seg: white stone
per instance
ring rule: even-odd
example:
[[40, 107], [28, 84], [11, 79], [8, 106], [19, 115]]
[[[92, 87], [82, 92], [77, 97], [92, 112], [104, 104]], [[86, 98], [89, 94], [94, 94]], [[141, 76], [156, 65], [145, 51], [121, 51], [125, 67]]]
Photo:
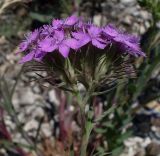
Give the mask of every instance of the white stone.
[[33, 120], [28, 121], [24, 127], [24, 130], [26, 131], [35, 130], [33, 129], [38, 129], [39, 124], [35, 119], [31, 119]]
[[37, 106], [37, 107], [33, 113], [33, 117], [37, 117], [41, 118], [44, 117], [44, 110], [40, 107]]
[[150, 138], [148, 137], [146, 138], [145, 138], [141, 146], [145, 148], [146, 147], [152, 142]]
[[123, 22], [126, 24], [131, 25], [132, 21], [132, 16], [129, 15], [124, 17]]
[[6, 119], [5, 117], [5, 122], [6, 126], [10, 128], [12, 130], [14, 130], [16, 128], [16, 124], [14, 123], [12, 123], [14, 122], [10, 120], [12, 119]]
[[159, 22], [158, 21], [156, 25], [159, 29], [160, 27], [160, 21]]
[[15, 107], [19, 107], [16, 105], [25, 105], [30, 104], [30, 105], [35, 103], [36, 100], [42, 99], [42, 97], [40, 95], [36, 94], [35, 95], [29, 87], [25, 87], [27, 88], [22, 88], [15, 93], [13, 97], [13, 103]]
[[75, 109], [73, 105], [70, 105], [69, 107], [69, 111], [73, 112]]
[[144, 20], [147, 20], [151, 18], [151, 17], [147, 11], [142, 11], [141, 10], [140, 15]]
[[121, 4], [122, 3], [126, 4], [136, 2], [136, 0], [121, 0]]
[[102, 25], [101, 24], [101, 22], [102, 16], [100, 15], [95, 15], [93, 18], [93, 23], [97, 25], [98, 26]]
[[20, 112], [17, 117], [18, 117], [18, 119], [21, 123], [25, 123], [25, 119], [26, 120], [24, 111], [22, 112]]
[[140, 30], [140, 34], [144, 34], [146, 30], [144, 26], [142, 25], [141, 24], [140, 28], [139, 32]]
[[60, 103], [57, 97], [56, 98], [56, 94], [55, 90], [50, 90], [48, 94], [50, 102], [52, 102], [56, 105], [59, 106]]
[[33, 118], [37, 118], [35, 117], [42, 118], [44, 116], [44, 112], [43, 108], [38, 105], [34, 104], [29, 106], [25, 109], [25, 112], [26, 116], [29, 116]]
[[46, 137], [51, 137], [52, 136], [52, 132], [51, 127], [48, 123], [43, 123], [41, 127], [42, 136], [43, 135]]

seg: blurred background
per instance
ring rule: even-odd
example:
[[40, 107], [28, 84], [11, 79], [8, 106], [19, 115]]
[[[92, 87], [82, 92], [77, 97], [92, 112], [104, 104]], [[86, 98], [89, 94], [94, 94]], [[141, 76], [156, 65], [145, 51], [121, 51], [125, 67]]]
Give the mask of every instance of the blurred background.
[[160, 156], [160, 0], [0, 0], [0, 156], [69, 156], [68, 143], [74, 139], [74, 152], [78, 151], [79, 147], [80, 128], [78, 124], [79, 119], [76, 113], [74, 104], [75, 102], [72, 96], [54, 89], [47, 83], [38, 80], [35, 73], [23, 71], [23, 65], [17, 64], [21, 56], [16, 54], [18, 45], [26, 33], [32, 30], [50, 22], [54, 18], [64, 18], [73, 14], [84, 17], [84, 19], [93, 21], [96, 25], [102, 26], [111, 23], [123, 30], [141, 37], [141, 47], [147, 56], [145, 59], [139, 58], [134, 61], [134, 65], [137, 71], [137, 78], [129, 81], [127, 85], [117, 86], [113, 91], [106, 95], [96, 97], [93, 103], [96, 111], [96, 115], [108, 109], [108, 115], [101, 120], [99, 125], [95, 128], [88, 147], [89, 156], [101, 156], [105, 155], [122, 156]]

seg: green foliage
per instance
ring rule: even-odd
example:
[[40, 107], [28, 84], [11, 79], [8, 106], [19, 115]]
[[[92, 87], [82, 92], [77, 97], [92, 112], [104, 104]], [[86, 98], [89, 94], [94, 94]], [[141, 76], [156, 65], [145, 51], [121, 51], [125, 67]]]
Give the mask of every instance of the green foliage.
[[50, 20], [51, 21], [52, 18], [54, 18], [50, 15], [46, 15], [34, 12], [30, 12], [30, 14], [29, 14], [32, 19], [37, 20], [41, 22], [46, 23], [47, 21], [47, 24]]
[[46, 3], [45, 1], [34, 0], [31, 6], [29, 16], [30, 14], [30, 16], [33, 20], [37, 20], [41, 22], [46, 23], [46, 22], [48, 23], [51, 19], [55, 17], [58, 18], [62, 16], [66, 16], [65, 17], [71, 14], [72, 14], [73, 10], [73, 2], [70, 0], [59, 0], [51, 1], [51, 0]]
[[[129, 111], [129, 107], [127, 113], [126, 112], [126, 108], [129, 106], [124, 105], [114, 106], [114, 107], [109, 104], [103, 109], [107, 109], [109, 110], [103, 113], [106, 114], [102, 119], [101, 117], [100, 125], [101, 125], [100, 127], [95, 129], [96, 132], [103, 135], [104, 139], [105, 141], [106, 139], [108, 146], [108, 150], [106, 150], [112, 154], [110, 155], [116, 156], [120, 154], [123, 150], [123, 143], [128, 137], [132, 136], [132, 130], [128, 129], [125, 130], [127, 131], [122, 132], [126, 126], [127, 125], [131, 122], [132, 119], [131, 114]], [[103, 148], [101, 146], [101, 153]], [[114, 117], [110, 118], [110, 116], [111, 115]], [[99, 149], [98, 147], [97, 151]], [[107, 112], [109, 113], [106, 113]], [[105, 152], [105, 149], [104, 150]]]
[[5, 37], [11, 38], [13, 36], [17, 36], [18, 34], [18, 32], [23, 31], [24, 31], [29, 27], [31, 23], [31, 19], [27, 17], [25, 17], [25, 20], [20, 17], [17, 16], [12, 14], [12, 18], [9, 13], [7, 16], [6, 14], [6, 18], [8, 18], [7, 20], [3, 20], [3, 22], [1, 18], [0, 21], [1, 24], [0, 29], [0, 37], [1, 35], [3, 36], [7, 36]]
[[[133, 132], [131, 128], [126, 128], [125, 132], [121, 132], [128, 124], [132, 122], [132, 118], [134, 117], [135, 113], [131, 106], [135, 101], [139, 101], [142, 105], [141, 104], [141, 108], [151, 101], [160, 98], [160, 91], [155, 84], [150, 81], [156, 71], [160, 69], [160, 29], [156, 27], [156, 23], [160, 18], [160, 0], [139, 0], [140, 4], [152, 13], [153, 17], [153, 24], [142, 37], [141, 44], [142, 47], [147, 56], [144, 60], [140, 59], [134, 63], [137, 71], [137, 78], [129, 81], [128, 85], [121, 85], [107, 95], [106, 96], [107, 105], [103, 110], [107, 110], [104, 115], [100, 120], [102, 125], [96, 129], [96, 132], [105, 136], [104, 140], [106, 140], [108, 144], [108, 151], [112, 153], [111, 155], [116, 156], [122, 152], [123, 148], [123, 143], [128, 137], [132, 136]], [[100, 149], [101, 153], [104, 153], [106, 150], [102, 146]], [[152, 88], [157, 88], [157, 92], [152, 92]], [[147, 97], [144, 96], [145, 92], [147, 92]], [[108, 117], [112, 114], [113, 117], [111, 118]], [[139, 100], [140, 97], [142, 97], [140, 101]]]
[[160, 20], [160, 1], [158, 0], [138, 0], [139, 4], [143, 7], [150, 11], [152, 13], [154, 20], [155, 21], [156, 21]]

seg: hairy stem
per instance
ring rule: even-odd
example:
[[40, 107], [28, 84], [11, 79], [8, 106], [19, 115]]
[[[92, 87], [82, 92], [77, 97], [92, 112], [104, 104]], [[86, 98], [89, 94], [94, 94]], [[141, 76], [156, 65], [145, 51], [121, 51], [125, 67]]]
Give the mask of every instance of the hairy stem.
[[80, 156], [86, 156], [88, 143], [89, 142], [89, 138], [92, 130], [94, 126], [92, 122], [89, 118], [85, 119], [87, 120], [84, 127], [84, 130], [82, 138], [81, 147], [80, 152]]
[[89, 111], [86, 113], [85, 112], [85, 107], [91, 96], [90, 97], [89, 91], [83, 99], [80, 94], [80, 93], [75, 94], [77, 95], [77, 99], [80, 109], [81, 116], [82, 122], [82, 136], [81, 145], [80, 152], [80, 156], [86, 156], [88, 143], [89, 142], [89, 138], [92, 130], [94, 126], [94, 125], [91, 120], [92, 116], [91, 114], [93, 113]]

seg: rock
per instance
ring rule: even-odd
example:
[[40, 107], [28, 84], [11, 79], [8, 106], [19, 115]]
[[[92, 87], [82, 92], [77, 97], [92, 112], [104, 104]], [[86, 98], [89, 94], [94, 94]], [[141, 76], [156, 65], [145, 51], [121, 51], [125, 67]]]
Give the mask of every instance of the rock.
[[144, 149], [140, 149], [134, 156], [146, 156], [146, 153]]
[[14, 141], [22, 144], [28, 145], [27, 141], [24, 139], [20, 133], [16, 133], [14, 136]]
[[18, 118], [21, 123], [25, 123], [26, 119], [25, 117], [25, 113], [26, 112], [22, 111], [18, 114]]
[[153, 142], [149, 144], [146, 148], [146, 150], [147, 156], [156, 156], [160, 155], [160, 144], [156, 143], [157, 142]]
[[160, 30], [160, 21], [156, 23], [156, 25]]
[[106, 25], [107, 21], [106, 17], [100, 14], [98, 14], [94, 16], [93, 19], [93, 23], [97, 25], [98, 26], [102, 26]]
[[28, 106], [27, 107], [25, 110], [25, 113], [22, 114], [25, 114], [26, 118], [27, 117], [33, 118], [38, 120], [42, 118], [43, 116], [44, 118], [45, 113], [44, 115], [44, 111], [41, 106], [40, 106], [35, 103], [35, 104]]
[[139, 15], [140, 15], [142, 19], [146, 20], [151, 19], [151, 16], [147, 11], [141, 10]]
[[24, 129], [26, 131], [37, 130], [39, 125], [38, 121], [37, 121], [34, 119], [33, 119], [29, 121], [25, 124]]
[[8, 128], [12, 131], [16, 128], [16, 124], [12, 121], [10, 116], [6, 115], [8, 116], [5, 116], [5, 123], [7, 127], [10, 127]]
[[149, 138], [145, 138], [145, 139], [138, 137], [131, 137], [133, 138], [128, 138], [128, 139], [124, 141], [125, 148], [124, 152], [119, 156], [145, 156], [145, 147], [148, 146], [149, 143], [151, 142]]
[[37, 118], [41, 118], [44, 117], [45, 113], [44, 115], [44, 111], [41, 107], [37, 107], [33, 113], [33, 117], [35, 118], [39, 117]]
[[129, 25], [133, 24], [132, 23], [132, 16], [127, 16], [123, 19], [123, 23]]
[[137, 1], [135, 0], [122, 0], [119, 2], [126, 4], [135, 3]]
[[139, 30], [140, 32], [140, 34], [144, 34], [146, 30], [144, 26], [145, 25], [141, 25]]
[[144, 26], [148, 29], [150, 26], [151, 25], [149, 21], [145, 21]]
[[5, 37], [6, 36], [1, 36], [0, 39], [0, 45], [4, 45], [7, 41]]
[[42, 136], [49, 137], [53, 136], [52, 135], [52, 131], [51, 127], [49, 123], [43, 123], [41, 127], [41, 130]]
[[57, 97], [56, 98], [56, 94], [55, 90], [50, 90], [48, 94], [49, 98], [49, 101], [53, 103], [58, 106], [60, 103]]
[[40, 94], [41, 92], [41, 90], [39, 86], [35, 85], [33, 87], [33, 92], [37, 94]]
[[151, 142], [151, 138], [148, 137], [144, 139], [142, 145], [140, 145], [144, 148], [148, 146]]
[[102, 16], [100, 15], [95, 15], [93, 18], [94, 25], [95, 24], [99, 26], [101, 25]]
[[43, 98], [39, 95], [38, 94], [34, 94], [31, 89], [32, 88], [26, 87], [24, 88], [19, 89], [14, 95], [13, 98], [13, 103], [15, 106], [16, 108], [16, 105], [23, 106], [21, 105], [26, 105], [30, 104], [28, 105], [34, 104], [36, 100], [39, 100]]

